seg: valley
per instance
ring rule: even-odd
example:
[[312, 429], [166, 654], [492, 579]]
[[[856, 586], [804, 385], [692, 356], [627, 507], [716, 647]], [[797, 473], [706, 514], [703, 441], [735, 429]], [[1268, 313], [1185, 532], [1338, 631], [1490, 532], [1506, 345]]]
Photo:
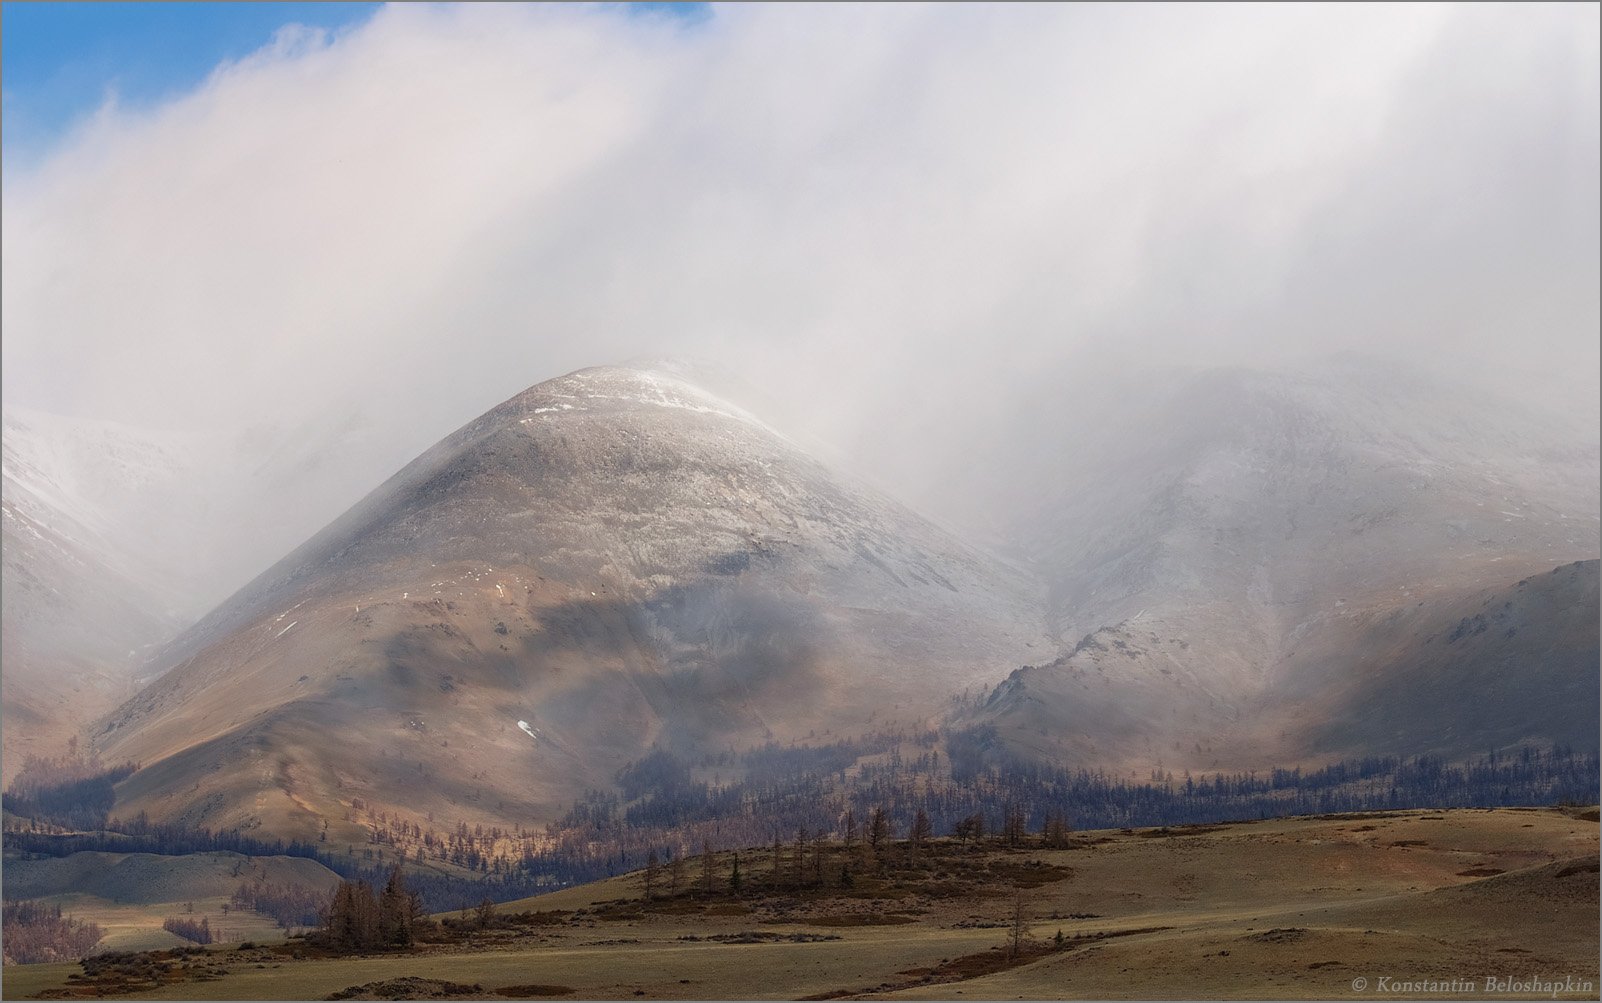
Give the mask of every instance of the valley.
[[[648, 901], [643, 871], [499, 905], [483, 926], [467, 911], [435, 917], [459, 924], [460, 934], [398, 954], [319, 959], [311, 947], [219, 945], [183, 962], [196, 976], [133, 993], [151, 999], [319, 998], [377, 982], [390, 999], [411, 980], [412, 998], [976, 998], [1382, 998], [1391, 994], [1354, 989], [1354, 981], [1474, 978], [1477, 987], [1446, 997], [1485, 998], [1484, 980], [1574, 979], [1597, 986], [1597, 815], [1594, 808], [1382, 812], [1198, 826], [1074, 832], [1061, 849], [1047, 849], [1033, 836], [1010, 848], [1003, 839], [910, 841], [808, 844], [800, 869], [792, 846], [781, 845], [776, 873], [770, 847], [740, 851], [740, 888], [731, 888], [734, 854], [689, 859], [676, 879], [665, 865], [655, 870]], [[85, 981], [78, 965], [58, 964], [5, 969], [6, 998], [74, 998], [106, 991], [113, 983]], [[1594, 998], [1594, 988], [1556, 998]]]

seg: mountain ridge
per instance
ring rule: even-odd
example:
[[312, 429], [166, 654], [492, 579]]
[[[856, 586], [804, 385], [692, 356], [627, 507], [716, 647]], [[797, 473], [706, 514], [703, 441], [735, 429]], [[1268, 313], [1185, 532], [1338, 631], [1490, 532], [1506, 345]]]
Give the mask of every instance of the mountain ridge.
[[[1552, 570], [1551, 554], [1583, 555], [1597, 528], [1585, 522], [1584, 446], [1553, 452], [1540, 424], [1476, 414], [1403, 375], [1373, 389], [1338, 379], [1222, 372], [1160, 377], [1148, 387], [1108, 387], [1085, 405], [1105, 412], [1094, 429], [1061, 414], [1050, 424], [1021, 399], [1035, 433], [978, 458], [973, 473], [1029, 559], [996, 559], [858, 480], [838, 474], [756, 416], [661, 365], [586, 368], [527, 388], [445, 437], [186, 631], [159, 656], [166, 673], [102, 721], [95, 743], [106, 755], [147, 764], [119, 786], [118, 812], [307, 835], [324, 819], [353, 828], [372, 806], [485, 823], [554, 818], [582, 791], [612, 789], [621, 768], [662, 750], [685, 762], [771, 743], [830, 744], [887, 732], [939, 734], [990, 725], [1015, 758], [1123, 771], [1168, 766], [1241, 770], [1364, 753], [1364, 746], [1314, 739], [1309, 713], [1340, 721], [1399, 678], [1414, 710], [1452, 670], [1485, 682], [1490, 667], [1528, 656], [1559, 658], [1547, 725], [1503, 729], [1520, 740], [1562, 739], [1589, 691], [1569, 666], [1597, 645], [1571, 618], [1585, 603], [1593, 564], [1509, 614], [1526, 627], [1562, 614], [1561, 643], [1540, 647], [1529, 630], [1457, 671], [1423, 657], [1435, 621], [1526, 576]], [[1438, 730], [1475, 718], [1471, 707], [1443, 700]], [[1383, 672], [1349, 654], [1366, 645], [1390, 652]], [[1412, 751], [1484, 752], [1460, 736]], [[1024, 456], [1016, 495], [1004, 476]]]

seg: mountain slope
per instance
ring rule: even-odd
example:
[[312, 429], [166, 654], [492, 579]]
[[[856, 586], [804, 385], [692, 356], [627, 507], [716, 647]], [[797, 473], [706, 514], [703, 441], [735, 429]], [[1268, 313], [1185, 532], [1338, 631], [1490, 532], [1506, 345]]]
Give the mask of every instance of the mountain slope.
[[392, 471], [398, 464], [362, 452], [372, 431], [356, 412], [325, 416], [287, 427], [265, 421], [239, 431], [170, 432], [8, 406], [3, 420], [3, 513], [4, 575], [0, 624], [6, 669], [0, 685], [6, 710], [4, 777], [8, 780], [28, 752], [56, 755], [67, 738], [132, 694], [135, 683], [165, 666], [156, 664], [159, 647], [356, 498], [348, 485], [365, 471]]
[[58, 756], [69, 736], [131, 694], [136, 666], [154, 645], [171, 637], [182, 625], [170, 608], [167, 585], [142, 575], [139, 562], [107, 540], [115, 496], [161, 457], [159, 447], [124, 430], [108, 427], [81, 434], [65, 434], [64, 423], [41, 416], [6, 413], [0, 471], [0, 625], [0, 713], [4, 719], [4, 780], [9, 781], [28, 754]]
[[[965, 722], [995, 724], [1021, 750], [1068, 762], [1145, 767], [1256, 768], [1313, 751], [1263, 718], [1264, 703], [1280, 691], [1306, 694], [1308, 652], [1323, 650], [1318, 679], [1333, 693], [1364, 669], [1357, 654], [1369, 624], [1426, 599], [1446, 604], [1599, 552], [1596, 432], [1508, 401], [1348, 360], [1315, 372], [1273, 373], [1243, 370], [1131, 370], [1043, 390], [1022, 403], [1014, 449], [995, 451], [974, 485], [1004, 487], [969, 499], [969, 513], [992, 513], [987, 532], [1008, 540], [1048, 580], [1051, 627], [1069, 653], [1057, 663], [1017, 673]], [[1418, 736], [1422, 747], [1480, 751], [1466, 720], [1456, 743]], [[1566, 712], [1560, 690], [1540, 693], [1556, 713]], [[1588, 609], [1583, 587], [1568, 596], [1577, 616]]]
[[1595, 748], [1602, 699], [1599, 695], [1599, 562], [1594, 560], [1569, 564], [1493, 589], [1421, 598], [1384, 612], [1355, 611], [1307, 635], [1292, 653], [1265, 715], [1301, 743], [1298, 751], [1307, 758], [1428, 752], [1452, 757], [1526, 742], [1555, 743], [1581, 749]]
[[118, 810], [209, 825], [265, 823], [282, 832], [313, 832], [321, 816], [355, 819], [356, 800], [454, 819], [549, 819], [585, 788], [608, 786], [617, 768], [656, 744], [687, 754], [928, 720], [961, 688], [980, 685], [1045, 647], [1038, 598], [1029, 578], [977, 554], [903, 508], [831, 473], [753, 417], [664, 371], [613, 368], [581, 371], [521, 393], [444, 440], [181, 637], [167, 652], [172, 670], [109, 718], [97, 741], [106, 755], [147, 764], [121, 786]]
[[1010, 754], [1063, 763], [1203, 769], [1258, 769], [1378, 755], [1436, 754], [1452, 760], [1525, 743], [1595, 749], [1599, 711], [1598, 561], [1568, 564], [1503, 587], [1398, 597], [1398, 604], [1342, 608], [1300, 631], [1269, 682], [1257, 691], [1222, 695], [1184, 639], [1160, 636], [1139, 619], [1089, 633], [1072, 651], [1047, 664], [1017, 669], [982, 705], [958, 717], [959, 726], [992, 726]]

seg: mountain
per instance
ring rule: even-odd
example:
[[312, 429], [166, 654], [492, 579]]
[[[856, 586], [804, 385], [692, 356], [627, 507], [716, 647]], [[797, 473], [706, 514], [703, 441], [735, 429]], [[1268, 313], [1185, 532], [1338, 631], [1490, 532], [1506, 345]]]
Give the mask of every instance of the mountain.
[[996, 753], [1072, 765], [1245, 770], [1324, 763], [1367, 756], [1435, 754], [1453, 760], [1525, 743], [1595, 750], [1599, 712], [1598, 561], [1592, 560], [1562, 566], [1499, 588], [1410, 593], [1403, 601], [1337, 608], [1329, 617], [1304, 624], [1261, 688], [1236, 690], [1227, 718], [1210, 698], [1218, 691], [1184, 638], [1163, 638], [1140, 620], [1094, 631], [1058, 660], [1014, 671], [980, 706], [958, 717], [959, 727], [995, 728]]
[[993, 735], [995, 755], [1117, 771], [1259, 769], [1381, 753], [1462, 756], [1521, 741], [1595, 746], [1598, 515], [1596, 430], [1529, 405], [1350, 359], [1303, 371], [1140, 367], [1044, 377], [945, 444], [964, 467], [945, 478], [939, 516], [1004, 555], [993, 557], [850, 478], [670, 363], [584, 370], [523, 392], [450, 435], [162, 649], [149, 668], [161, 676], [101, 722], [95, 743], [105, 757], [145, 764], [119, 787], [118, 814], [310, 836], [327, 820], [353, 835], [379, 811], [449, 824], [549, 821], [585, 791], [614, 791], [620, 769], [659, 749], [674, 753], [703, 779], [733, 779], [730, 752], [943, 726]]
[[92, 531], [101, 557], [141, 583], [142, 601], [187, 624], [196, 620], [346, 508], [402, 463], [371, 447], [374, 428], [359, 410], [333, 411], [291, 423], [269, 418], [244, 426], [195, 431], [151, 429], [110, 420], [75, 418], [9, 406], [4, 414], [6, 497], [29, 511], [37, 510]]
[[603, 368], [578, 371], [521, 393], [446, 438], [175, 641], [162, 656], [171, 669], [106, 720], [96, 742], [107, 758], [139, 760], [145, 767], [120, 785], [117, 811], [210, 826], [263, 824], [280, 833], [314, 833], [324, 818], [352, 823], [382, 806], [408, 815], [497, 822], [551, 819], [587, 788], [609, 788], [618, 769], [655, 746], [692, 756], [772, 742], [833, 738], [937, 720], [958, 691], [982, 688], [1020, 661], [1054, 653], [1041, 633], [1040, 591], [1029, 576], [971, 549], [890, 499], [835, 474], [760, 420], [665, 369]]
[[115, 501], [135, 491], [151, 472], [167, 469], [172, 458], [156, 440], [110, 423], [84, 428], [47, 415], [7, 411], [0, 443], [0, 551], [3, 555], [3, 585], [0, 589], [0, 660], [0, 713], [4, 719], [4, 779], [8, 781], [28, 754], [55, 756], [80, 728], [132, 694], [135, 669], [143, 654], [181, 629], [180, 617], [172, 608], [170, 583], [146, 575], [141, 560], [112, 543]]
[[1595, 750], [1602, 700], [1599, 696], [1599, 562], [1592, 560], [1568, 564], [1495, 588], [1421, 598], [1386, 609], [1340, 611], [1334, 622], [1298, 640], [1264, 713], [1286, 735], [1295, 735], [1298, 758], [1325, 760], [1347, 755], [1400, 755], [1431, 753], [1453, 758], [1526, 742]]
[[8, 406], [3, 422], [3, 604], [5, 740], [4, 777], [8, 781], [28, 752], [57, 755], [68, 737], [130, 696], [136, 683], [157, 670], [159, 647], [356, 499], [351, 482], [370, 484], [399, 465], [368, 449], [372, 428], [357, 411], [332, 413], [289, 425], [264, 420], [241, 430], [173, 432]]
[[[1050, 626], [1064, 657], [1016, 672], [962, 723], [994, 725], [1016, 752], [1079, 765], [1250, 769], [1332, 750], [1264, 711], [1294, 693], [1342, 719], [1352, 708], [1331, 706], [1332, 693], [1354, 693], [1376, 625], [1404, 618], [1422, 640], [1465, 603], [1479, 607], [1491, 593], [1599, 551], [1596, 430], [1561, 415], [1435, 382], [1423, 375], [1347, 359], [1303, 372], [1137, 368], [1048, 382], [1022, 397], [1008, 435], [991, 432], [965, 508], [950, 515], [1027, 556], [1048, 584]], [[1441, 727], [1419, 730], [1416, 751], [1480, 752], [1491, 733], [1550, 739], [1571, 735], [1582, 716], [1594, 741], [1595, 679], [1587, 701], [1572, 702], [1566, 686], [1530, 685], [1547, 727], [1479, 730], [1467, 705], [1485, 678], [1456, 661], [1438, 667], [1442, 684], [1461, 671], [1461, 685], [1437, 698], [1437, 708], [1463, 712], [1451, 741]], [[1545, 594], [1570, 615], [1560, 633], [1595, 662], [1595, 635], [1579, 628], [1597, 609], [1583, 570]], [[1503, 656], [1534, 674], [1545, 653], [1534, 611], [1514, 603], [1498, 630], [1519, 629]], [[1395, 649], [1390, 660], [1402, 672], [1410, 657]], [[1401, 752], [1395, 735], [1378, 744]]]

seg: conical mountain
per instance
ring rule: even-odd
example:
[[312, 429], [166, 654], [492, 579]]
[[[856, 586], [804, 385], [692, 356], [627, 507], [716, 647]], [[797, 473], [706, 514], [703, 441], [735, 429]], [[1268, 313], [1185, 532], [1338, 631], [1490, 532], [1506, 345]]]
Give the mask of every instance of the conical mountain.
[[543, 383], [511, 399], [443, 440], [177, 640], [166, 653], [170, 671], [108, 718], [97, 740], [105, 756], [144, 764], [120, 789], [117, 811], [208, 826], [261, 824], [278, 833], [305, 833], [382, 808], [439, 821], [547, 821], [585, 789], [607, 787], [620, 767], [655, 746], [691, 756], [774, 741], [840, 737], [937, 718], [954, 692], [988, 685], [1020, 662], [1049, 656], [1037, 588], [1015, 569], [974, 551], [888, 498], [836, 475], [753, 416], [663, 369], [594, 368]]

